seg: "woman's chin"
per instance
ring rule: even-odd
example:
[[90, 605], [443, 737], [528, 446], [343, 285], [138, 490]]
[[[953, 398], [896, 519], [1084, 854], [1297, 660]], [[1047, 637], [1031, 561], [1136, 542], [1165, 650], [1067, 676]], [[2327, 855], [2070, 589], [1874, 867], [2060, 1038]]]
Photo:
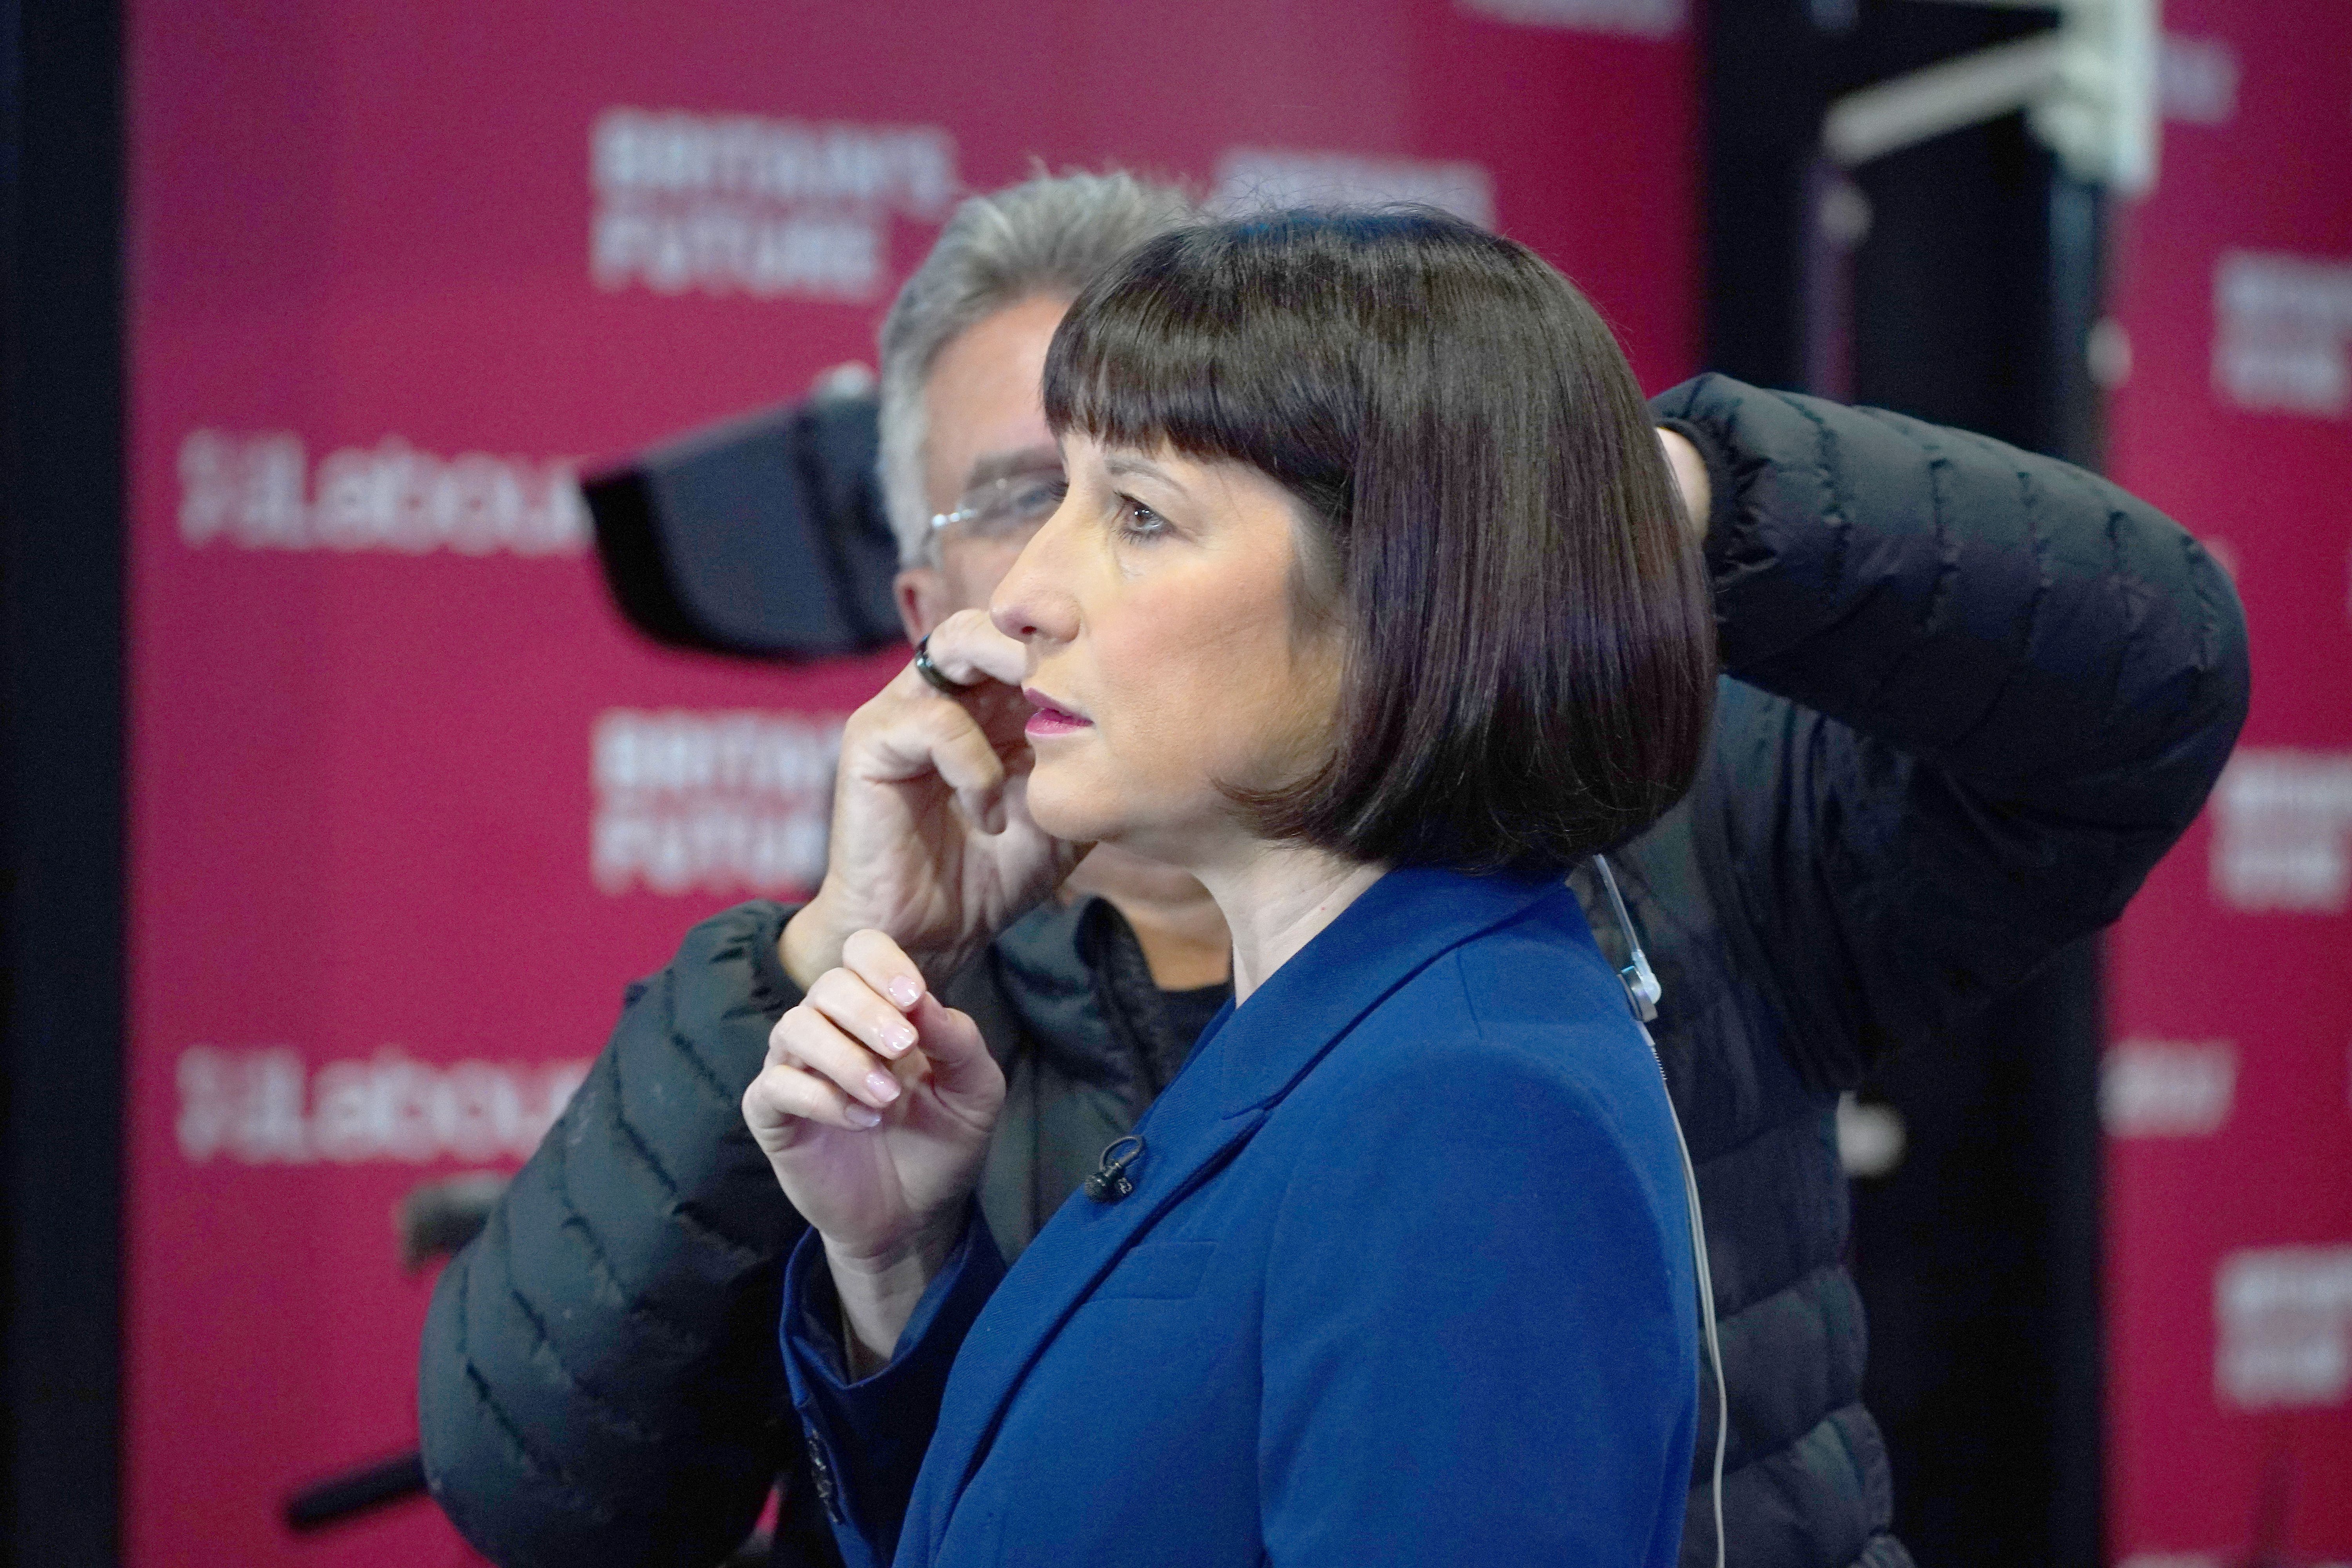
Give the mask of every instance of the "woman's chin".
[[1028, 777], [1028, 809], [1031, 820], [1067, 844], [1117, 844], [1130, 836], [1136, 825], [1128, 811], [1122, 811], [1122, 794], [1071, 766], [1040, 766]]
[[1116, 837], [1116, 820], [1093, 791], [1068, 787], [1069, 781], [1055, 780], [1048, 769], [1039, 768], [1029, 776], [1025, 799], [1031, 817], [1042, 830], [1057, 838], [1073, 843], [1101, 843]]

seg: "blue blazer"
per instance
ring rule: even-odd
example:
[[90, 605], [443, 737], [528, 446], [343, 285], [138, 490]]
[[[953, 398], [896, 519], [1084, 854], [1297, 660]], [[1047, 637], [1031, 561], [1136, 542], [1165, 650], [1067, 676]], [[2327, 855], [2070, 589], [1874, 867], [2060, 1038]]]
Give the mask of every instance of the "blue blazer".
[[1454, 1563], [1667, 1568], [1677, 1557], [1696, 1409], [1696, 1306], [1679, 1158], [1661, 1075], [1571, 895], [1560, 884], [1402, 868], [1381, 879], [1246, 1002], [1223, 1014], [1142, 1121], [1131, 1194], [1108, 1204], [1075, 1194], [1008, 1272], [979, 1216], [910, 1321], [890, 1365], [854, 1385], [841, 1374], [837, 1308], [814, 1232], [789, 1262], [782, 1338], [791, 1384], [841, 1547], [852, 1566], [1013, 1564], [1115, 1568]]

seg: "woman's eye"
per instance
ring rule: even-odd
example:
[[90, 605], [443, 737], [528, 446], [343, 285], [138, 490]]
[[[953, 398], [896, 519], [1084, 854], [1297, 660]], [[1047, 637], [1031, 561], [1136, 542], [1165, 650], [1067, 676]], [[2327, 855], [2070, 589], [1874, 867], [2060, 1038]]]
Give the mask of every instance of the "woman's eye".
[[1132, 497], [1118, 496], [1118, 526], [1120, 535], [1133, 539], [1151, 538], [1163, 532], [1167, 526], [1165, 520]]

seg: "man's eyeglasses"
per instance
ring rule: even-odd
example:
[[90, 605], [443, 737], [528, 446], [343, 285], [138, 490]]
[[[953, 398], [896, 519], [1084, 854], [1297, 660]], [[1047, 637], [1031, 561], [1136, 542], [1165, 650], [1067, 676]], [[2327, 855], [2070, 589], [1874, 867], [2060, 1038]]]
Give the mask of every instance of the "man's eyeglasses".
[[1057, 468], [1005, 475], [969, 489], [951, 511], [933, 515], [929, 521], [934, 542], [943, 540], [950, 530], [964, 540], [991, 542], [1016, 541], [1024, 542], [1058, 508], [1067, 489], [1064, 474]]

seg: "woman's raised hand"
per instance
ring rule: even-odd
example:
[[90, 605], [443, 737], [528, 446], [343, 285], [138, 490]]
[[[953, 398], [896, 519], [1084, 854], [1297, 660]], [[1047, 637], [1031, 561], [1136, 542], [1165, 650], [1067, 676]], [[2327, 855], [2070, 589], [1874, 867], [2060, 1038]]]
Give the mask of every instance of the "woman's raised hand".
[[803, 985], [837, 964], [848, 932], [868, 929], [887, 933], [934, 982], [941, 982], [1003, 928], [1057, 887], [1089, 847], [1054, 839], [1030, 819], [1024, 796], [1033, 757], [1023, 730], [1032, 710], [1019, 690], [1025, 659], [1022, 645], [995, 629], [984, 611], [967, 609], [949, 617], [931, 632], [928, 647], [934, 666], [964, 689], [952, 698], [933, 688], [911, 665], [851, 717], [844, 731], [824, 880], [817, 894], [788, 924], [780, 945], [786, 970]]
[[971, 1018], [939, 1003], [905, 952], [883, 932], [858, 931], [844, 945], [844, 965], [823, 973], [772, 1029], [765, 1064], [742, 1097], [743, 1116], [792, 1204], [820, 1234], [854, 1337], [851, 1359], [887, 1360], [908, 1317], [960, 1236], [1005, 1091], [1003, 1075]]

